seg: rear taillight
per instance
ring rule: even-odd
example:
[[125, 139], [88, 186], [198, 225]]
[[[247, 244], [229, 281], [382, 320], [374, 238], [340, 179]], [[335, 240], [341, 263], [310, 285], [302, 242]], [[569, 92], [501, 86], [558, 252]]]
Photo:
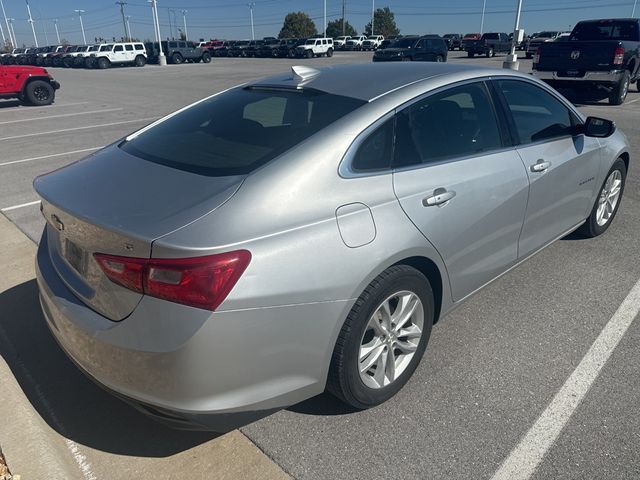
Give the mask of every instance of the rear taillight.
[[94, 257], [108, 278], [115, 283], [134, 291], [173, 302], [210, 310], [214, 310], [222, 303], [247, 267], [251, 259], [251, 253], [245, 250], [239, 250], [215, 255], [180, 259], [144, 259], [95, 253]]
[[625, 51], [624, 47], [617, 47], [614, 52], [613, 63], [613, 65], [623, 65], [624, 61], [624, 55]]
[[535, 53], [533, 61], [534, 64], [539, 64], [540, 62], [541, 54], [541, 50], [542, 49], [538, 48]]

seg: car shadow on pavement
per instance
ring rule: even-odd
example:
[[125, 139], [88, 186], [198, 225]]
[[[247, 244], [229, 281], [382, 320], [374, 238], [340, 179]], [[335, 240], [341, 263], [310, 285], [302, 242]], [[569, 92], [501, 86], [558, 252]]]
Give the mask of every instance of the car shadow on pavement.
[[326, 392], [321, 394], [287, 408], [287, 410], [297, 413], [309, 415], [331, 416], [334, 415], [344, 415], [358, 412], [359, 410], [345, 404], [329, 393]]
[[22, 104], [19, 100], [2, 100], [4, 101], [0, 101], [0, 108], [7, 108], [19, 106]]
[[29, 401], [50, 427], [66, 438], [98, 450], [122, 455], [146, 457], [166, 457], [191, 448], [217, 437], [218, 433], [208, 432], [175, 430], [154, 421], [103, 390], [81, 373], [60, 348], [51, 334], [42, 315], [38, 299], [38, 288], [34, 279], [0, 293], [0, 352]]

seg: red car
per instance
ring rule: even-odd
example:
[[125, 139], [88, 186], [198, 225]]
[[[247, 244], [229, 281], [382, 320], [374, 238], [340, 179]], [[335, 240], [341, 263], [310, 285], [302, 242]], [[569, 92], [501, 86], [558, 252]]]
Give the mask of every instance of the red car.
[[464, 50], [464, 46], [465, 42], [470, 42], [480, 40], [482, 35], [479, 33], [467, 33], [463, 38], [461, 42], [460, 49], [460, 50]]
[[60, 88], [60, 84], [49, 74], [45, 68], [29, 66], [0, 65], [0, 98], [4, 99], [9, 98], [17, 98], [22, 102], [26, 104], [39, 106], [53, 103], [55, 96], [55, 91]]

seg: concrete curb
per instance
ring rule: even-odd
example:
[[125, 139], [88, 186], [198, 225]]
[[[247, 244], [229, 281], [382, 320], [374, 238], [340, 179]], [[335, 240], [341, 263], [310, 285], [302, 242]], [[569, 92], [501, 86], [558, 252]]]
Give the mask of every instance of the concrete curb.
[[[24, 312], [20, 305], [30, 302], [38, 302], [37, 298], [28, 297], [0, 311], [0, 430], [0, 443], [15, 478], [18, 473], [23, 480], [38, 479], [95, 480], [117, 478], [155, 479], [160, 478], [177, 478], [229, 480], [248, 479], [280, 480], [291, 478], [238, 430], [204, 442], [165, 457], [148, 457], [111, 453], [76, 443], [73, 438], [65, 438], [66, 429], [47, 397], [47, 390], [51, 385], [41, 386], [21, 360], [32, 353], [23, 347], [19, 352], [3, 325]], [[0, 299], [11, 290], [34, 279], [34, 262], [36, 247], [19, 229], [0, 213]], [[43, 411], [50, 417], [48, 424], [38, 411]], [[22, 387], [15, 378], [22, 378]], [[172, 432], [168, 430], [164, 434], [170, 437]], [[23, 387], [29, 390], [28, 397]]]

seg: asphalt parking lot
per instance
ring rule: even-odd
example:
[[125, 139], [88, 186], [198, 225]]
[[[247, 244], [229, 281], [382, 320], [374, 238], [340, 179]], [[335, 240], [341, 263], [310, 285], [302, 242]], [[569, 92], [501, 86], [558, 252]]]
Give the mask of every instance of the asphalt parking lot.
[[[611, 354], [556, 438], [543, 421], [534, 443], [551, 438], [532, 477], [501, 477], [495, 474], [507, 457], [522, 462], [521, 473], [535, 458], [510, 456], [544, 412], [574, 372], [640, 278], [640, 193], [640, 175], [635, 161], [640, 153], [640, 94], [634, 86], [624, 105], [615, 107], [599, 102], [579, 106], [584, 113], [613, 119], [631, 140], [631, 165], [619, 214], [606, 235], [588, 241], [573, 234], [554, 244], [474, 296], [435, 327], [424, 360], [407, 386], [389, 402], [369, 411], [351, 412], [325, 394], [241, 428], [242, 432], [292, 477], [302, 479], [452, 478], [619, 479], [640, 478], [640, 359], [640, 322], [632, 322]], [[34, 177], [71, 163], [163, 115], [203, 97], [248, 80], [287, 70], [293, 64], [323, 65], [370, 61], [371, 53], [352, 52], [314, 60], [218, 58], [207, 64], [101, 70], [49, 69], [62, 86], [55, 104], [49, 107], [24, 107], [13, 101], [0, 101], [0, 211], [36, 243], [44, 224], [32, 185]], [[28, 374], [16, 374], [23, 391], [52, 428], [90, 453], [98, 480], [113, 465], [122, 463], [129, 478], [156, 471], [154, 465], [179, 454], [194, 459], [183, 464], [185, 478], [207, 478], [207, 446], [214, 435], [173, 431], [154, 423], [97, 388], [76, 371], [51, 338], [40, 316], [33, 283], [15, 294], [33, 301], [18, 305], [34, 320], [26, 326], [11, 324], [6, 330]], [[455, 51], [448, 61], [501, 66], [504, 57], [468, 59]], [[5, 316], [7, 301], [0, 298], [0, 315]], [[521, 70], [530, 71], [530, 61], [522, 60]], [[28, 376], [36, 380], [38, 388], [28, 386]]]

